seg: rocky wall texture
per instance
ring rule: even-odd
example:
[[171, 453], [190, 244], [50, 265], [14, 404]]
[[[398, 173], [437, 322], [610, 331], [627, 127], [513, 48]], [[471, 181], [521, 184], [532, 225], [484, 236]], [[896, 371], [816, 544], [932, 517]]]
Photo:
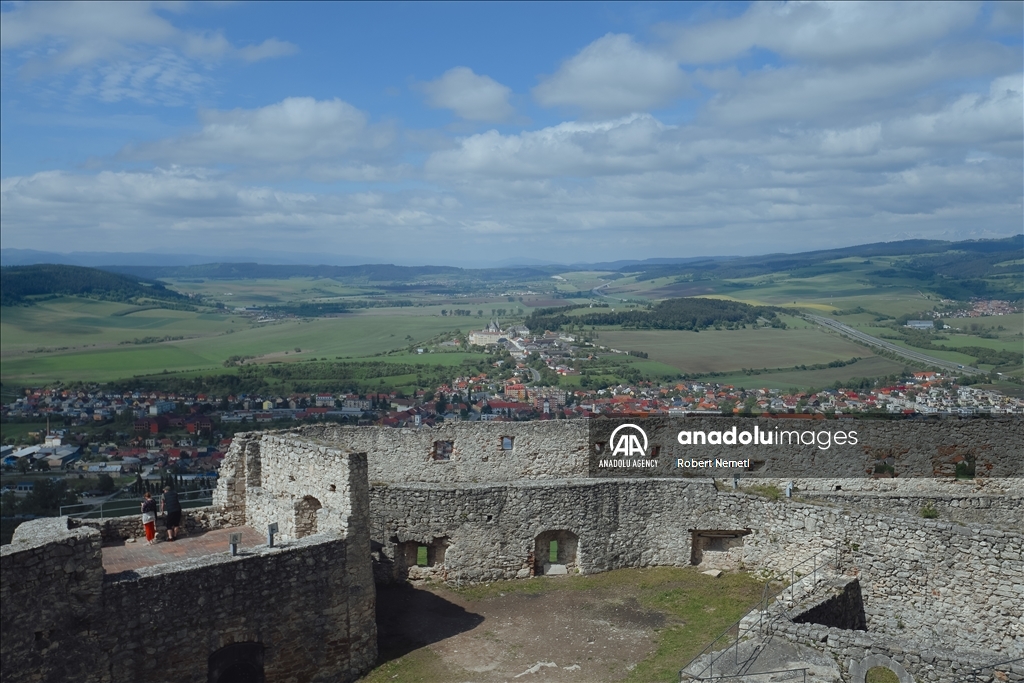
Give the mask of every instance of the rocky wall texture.
[[[588, 423], [584, 420], [561, 420], [548, 422], [500, 422], [496, 423], [464, 422], [445, 423], [434, 428], [396, 429], [384, 427], [345, 427], [327, 424], [305, 427], [298, 432], [301, 436], [351, 452], [367, 453], [370, 483], [419, 481], [439, 483], [512, 481], [523, 479], [558, 478], [587, 475]], [[451, 442], [451, 454], [438, 453], [436, 444]], [[503, 439], [512, 436], [512, 449], [503, 451]]]
[[349, 566], [353, 551], [346, 539], [331, 535], [315, 535], [270, 549], [262, 546], [233, 557], [226, 553], [147, 568], [111, 576], [104, 585], [104, 628], [96, 634], [96, 646], [110, 653], [109, 669], [111, 681], [156, 681], [207, 682], [208, 655], [235, 643], [259, 643], [263, 648], [263, 665], [267, 681], [352, 681], [369, 668], [376, 658], [375, 594], [369, 570], [353, 574]]
[[202, 683], [208, 680], [208, 656], [233, 643], [257, 643], [264, 649], [263, 665], [267, 681], [352, 681], [371, 666], [376, 657], [375, 594], [368, 562], [356, 562], [362, 571], [354, 571], [347, 560], [352, 552], [347, 539], [319, 534], [280, 547], [248, 549], [236, 557], [224, 553], [103, 576], [99, 530], [86, 526], [68, 529], [68, 518], [31, 521], [21, 526], [13, 543], [3, 547], [2, 620], [2, 665], [4, 682]]
[[1024, 565], [1021, 558], [1021, 536], [984, 525], [963, 526], [936, 520], [906, 518], [716, 490], [710, 482], [667, 480], [590, 480], [455, 486], [416, 484], [377, 486], [371, 488], [371, 534], [386, 564], [397, 545], [413, 541], [426, 545], [443, 539], [446, 544], [444, 564], [432, 571], [438, 578], [473, 582], [531, 576], [536, 570], [535, 541], [542, 532], [564, 530], [579, 538], [576, 565], [583, 574], [624, 567], [691, 564], [693, 530], [749, 531], [727, 552], [743, 566], [770, 577], [797, 565], [794, 576], [809, 573], [816, 563], [841, 564], [844, 571], [860, 578], [868, 627], [872, 632], [928, 634], [940, 643], [964, 640], [995, 652], [1024, 653]]
[[[830, 487], [847, 479], [870, 480], [879, 465], [891, 465], [897, 478], [955, 479], [957, 463], [969, 460], [976, 464], [976, 478], [980, 481], [1024, 476], [1024, 420], [1017, 418], [982, 420], [811, 420], [776, 418], [695, 417], [687, 418], [656, 418], [637, 420], [649, 437], [652, 449], [658, 444], [657, 466], [630, 472], [630, 476], [662, 477], [709, 476], [708, 470], [676, 467], [677, 460], [751, 459], [751, 470], [742, 476], [815, 480], [819, 486]], [[601, 461], [614, 458], [609, 449], [588, 452], [590, 477], [622, 477], [621, 468], [602, 466]], [[595, 443], [607, 442], [613, 427], [624, 420], [591, 420]], [[742, 445], [744, 435], [759, 442], [770, 437], [772, 444]], [[693, 445], [679, 444], [679, 432], [689, 432]], [[561, 423], [539, 423], [556, 430]]]
[[[369, 506], [365, 456], [279, 436], [246, 435], [229, 452], [216, 496], [219, 505], [186, 511], [186, 523], [203, 529], [245, 521], [258, 528], [274, 520], [282, 525], [277, 547], [245, 549], [236, 556], [221, 553], [104, 576], [101, 538], [115, 540], [141, 532], [138, 514], [118, 519], [70, 522], [67, 518], [29, 521], [19, 527], [13, 543], [3, 547], [3, 680], [15, 682], [196, 683], [218, 680], [213, 671], [230, 669], [237, 660], [264, 672], [266, 681], [320, 682], [353, 681], [376, 660], [375, 596], [367, 522]], [[317, 495], [317, 505], [306, 504]]]
[[[641, 420], [654, 444], [658, 442], [657, 467], [631, 470], [601, 466], [601, 461], [611, 457], [607, 450], [599, 454], [590, 447], [591, 429], [597, 436], [622, 421], [586, 420], [486, 423], [459, 422], [424, 428], [346, 427], [330, 424], [311, 425], [293, 431], [303, 438], [351, 452], [366, 452], [371, 483], [419, 481], [441, 483], [475, 483], [584, 476], [597, 477], [706, 477], [711, 473], [677, 468], [676, 459], [752, 459], [752, 469], [742, 476], [803, 480], [801, 487], [828, 491], [839, 485], [867, 490], [888, 488], [893, 485], [871, 477], [877, 465], [891, 463], [897, 478], [955, 481], [957, 462], [974, 461], [977, 483], [1024, 477], [1024, 422], [1018, 418], [925, 421], [752, 419], [723, 416]], [[756, 426], [761, 434], [772, 433], [773, 445], [679, 445], [677, 432], [752, 432]], [[826, 449], [817, 438], [805, 444], [808, 433], [830, 432]], [[502, 450], [502, 437], [513, 438], [512, 449]], [[451, 452], [438, 454], [437, 444], [449, 443]], [[835, 435], [841, 432], [846, 435], [839, 445]], [[1020, 491], [1020, 480], [1013, 486]]]
[[438, 539], [447, 539], [444, 569], [437, 572], [440, 578], [474, 582], [530, 577], [536, 570], [535, 541], [543, 532], [565, 530], [579, 538], [575, 564], [581, 573], [594, 573], [617, 568], [690, 564], [690, 541], [686, 526], [694, 510], [714, 503], [714, 487], [708, 482], [609, 480], [553, 480], [541, 482], [526, 481], [497, 485], [442, 486], [430, 484], [378, 485], [370, 488], [371, 536], [393, 560], [395, 545], [412, 541], [428, 544]]
[[864, 674], [873, 666], [886, 666], [895, 672], [901, 667], [919, 683], [1019, 683], [1024, 680], [1024, 663], [999, 664], [1009, 659], [986, 651], [967, 648], [965, 642], [941, 645], [918, 637], [846, 630], [814, 624], [799, 624], [783, 621], [774, 625], [774, 632], [788, 639], [830, 655], [839, 662], [847, 679], [855, 683], [862, 683]]
[[948, 493], [945, 488], [960, 488], [954, 487], [934, 487], [929, 491], [910, 492], [902, 491], [873, 493], [869, 492], [849, 492], [822, 493], [798, 491], [794, 495], [809, 503], [837, 505], [882, 514], [897, 514], [913, 517], [935, 514], [937, 519], [962, 524], [985, 524], [1008, 530], [1018, 530], [1024, 527], [1024, 495], [1008, 493], [1000, 495]]
[[89, 528], [69, 529], [67, 517], [32, 520], [16, 528], [12, 543], [0, 547], [0, 634], [0, 667], [4, 681], [15, 683], [23, 681], [87, 681], [102, 668], [103, 654], [96, 650], [95, 633], [103, 627], [100, 617], [103, 610], [101, 542], [99, 530]]

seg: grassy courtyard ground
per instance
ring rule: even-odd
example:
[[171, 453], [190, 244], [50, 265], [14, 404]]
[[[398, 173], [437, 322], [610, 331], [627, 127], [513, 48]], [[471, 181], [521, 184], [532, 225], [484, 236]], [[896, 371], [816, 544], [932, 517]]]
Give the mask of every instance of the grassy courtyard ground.
[[691, 568], [624, 569], [590, 576], [546, 577], [454, 589], [445, 586], [413, 587], [406, 585], [378, 588], [378, 623], [381, 663], [363, 680], [367, 683], [405, 683], [445, 681], [506, 681], [535, 668], [536, 677], [526, 673], [525, 680], [566, 681], [676, 681], [678, 670], [760, 598], [761, 584], [744, 573], [728, 573], [715, 580]]

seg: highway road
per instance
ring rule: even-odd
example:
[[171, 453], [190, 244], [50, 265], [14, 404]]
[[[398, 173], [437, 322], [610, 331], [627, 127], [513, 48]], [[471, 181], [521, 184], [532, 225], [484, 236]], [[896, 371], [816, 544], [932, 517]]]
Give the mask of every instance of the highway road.
[[970, 374], [984, 374], [984, 371], [974, 367], [961, 365], [902, 347], [869, 335], [837, 321], [826, 317], [809, 314], [804, 314], [804, 318], [819, 325], [832, 329], [843, 335], [872, 346], [886, 350], [912, 360], [948, 370]]

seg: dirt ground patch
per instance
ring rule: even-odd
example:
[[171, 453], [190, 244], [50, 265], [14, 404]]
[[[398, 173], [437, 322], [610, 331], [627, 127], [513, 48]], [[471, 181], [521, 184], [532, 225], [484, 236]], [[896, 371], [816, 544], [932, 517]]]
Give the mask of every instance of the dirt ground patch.
[[661, 568], [644, 570], [624, 570], [586, 577], [550, 577], [497, 583], [457, 590], [441, 585], [414, 587], [406, 584], [378, 587], [378, 635], [381, 664], [365, 678], [366, 682], [562, 681], [638, 681], [673, 680], [678, 669], [756, 600], [757, 582], [742, 574], [733, 574], [714, 580], [691, 569]]

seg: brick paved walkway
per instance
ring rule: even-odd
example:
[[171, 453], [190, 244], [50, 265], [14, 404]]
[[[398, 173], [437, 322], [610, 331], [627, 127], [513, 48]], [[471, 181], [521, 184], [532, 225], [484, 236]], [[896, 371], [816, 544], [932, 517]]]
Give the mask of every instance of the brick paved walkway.
[[264, 535], [247, 526], [213, 530], [188, 536], [180, 536], [173, 542], [162, 541], [150, 546], [144, 538], [132, 543], [120, 543], [105, 545], [102, 549], [102, 561], [105, 572], [109, 574], [172, 562], [183, 559], [229, 552], [229, 537], [231, 533], [242, 532], [241, 548], [251, 547], [266, 544], [266, 539]]

